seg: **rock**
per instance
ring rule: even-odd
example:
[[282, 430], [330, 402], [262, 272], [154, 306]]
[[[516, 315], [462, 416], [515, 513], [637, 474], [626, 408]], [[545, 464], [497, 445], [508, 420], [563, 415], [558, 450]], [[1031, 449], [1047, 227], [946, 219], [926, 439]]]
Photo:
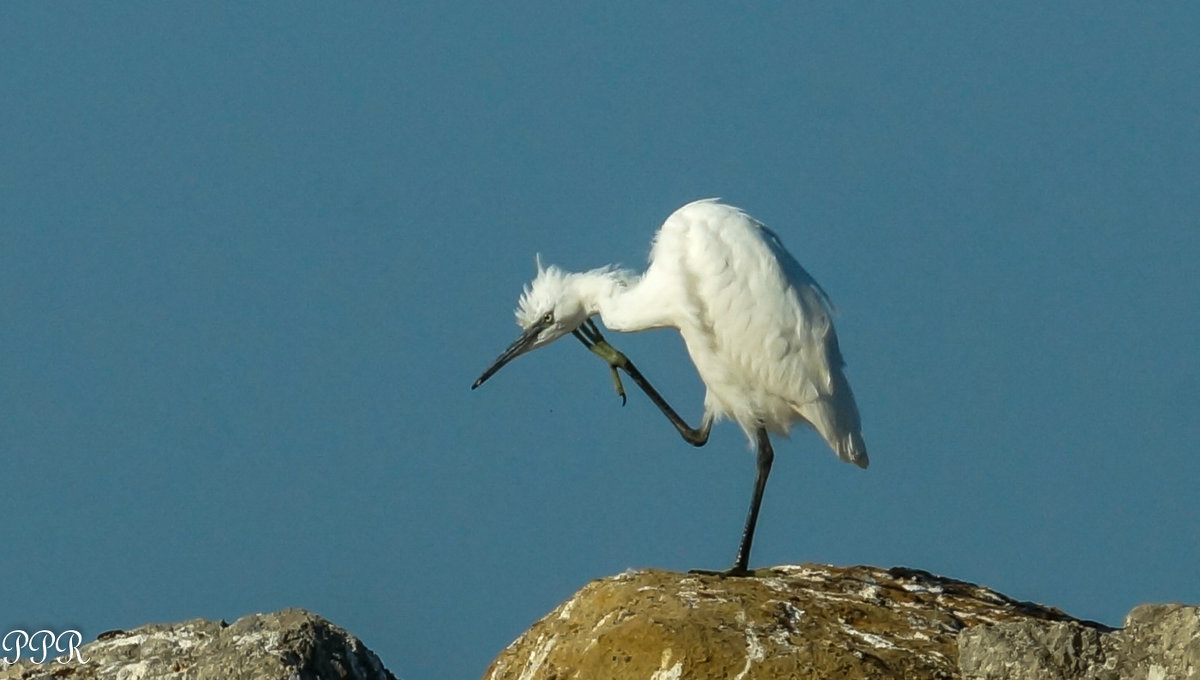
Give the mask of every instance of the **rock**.
[[174, 624], [152, 624], [132, 630], [102, 633], [97, 640], [79, 648], [84, 664], [75, 659], [65, 665], [49, 658], [38, 664], [28, 657], [0, 672], [0, 680], [89, 680], [95, 678], [134, 680], [166, 678], [200, 680], [235, 677], [250, 680], [286, 679], [293, 680], [396, 680], [375, 655], [347, 631], [312, 613], [293, 609], [271, 614], [250, 614], [231, 624], [200, 619]]
[[[1012, 599], [985, 587], [902, 568], [843, 567], [810, 564], [758, 570], [753, 577], [738, 578], [644, 570], [593, 581], [538, 622], [494, 659], [484, 680], [551, 680], [621, 678], [766, 680], [775, 678], [969, 680], [1200, 680], [1200, 607], [1175, 604], [1138, 606], [1128, 614], [1120, 631], [1071, 617], [1059, 610]], [[212, 680], [231, 677], [247, 680], [397, 680], [354, 635], [303, 609], [275, 613], [248, 615], [231, 624], [200, 619], [105, 633], [77, 650], [82, 657], [63, 665], [50, 657], [37, 664], [27, 652], [17, 664], [6, 667], [0, 651], [0, 680]]]
[[993, 680], [1025, 678], [1044, 680], [1060, 680], [1104, 677], [1106, 656], [1101, 631], [1071, 622], [1057, 622], [1049, 623], [1025, 621], [977, 627], [963, 632], [959, 638], [959, 662], [963, 680]]
[[1176, 605], [1140, 605], [1127, 614], [1124, 629], [1106, 633], [1084, 628], [1074, 623], [1048, 623], [1031, 621], [984, 626], [966, 631], [959, 638], [959, 657], [964, 680], [1017, 680], [1026, 678], [1044, 680], [1181, 680], [1200, 676], [1200, 607]]
[[804, 564], [757, 571], [754, 577], [737, 578], [643, 570], [594, 581], [536, 623], [497, 657], [484, 675], [486, 680], [565, 680], [569, 678], [649, 678], [653, 680], [727, 678], [758, 680], [781, 678], [893, 679], [902, 678], [940, 679], [959, 678], [957, 637], [961, 631], [980, 625], [1013, 622], [1056, 622], [1098, 635], [1106, 628], [1074, 619], [1058, 610], [1014, 600], [987, 588], [914, 570]]
[[1200, 606], [1187, 606], [1179, 604], [1150, 604], [1137, 606], [1126, 616], [1124, 628], [1111, 636], [1117, 640], [1117, 668], [1125, 674], [1120, 677], [1138, 680], [1144, 678], [1170, 680], [1177, 678], [1200, 678]]

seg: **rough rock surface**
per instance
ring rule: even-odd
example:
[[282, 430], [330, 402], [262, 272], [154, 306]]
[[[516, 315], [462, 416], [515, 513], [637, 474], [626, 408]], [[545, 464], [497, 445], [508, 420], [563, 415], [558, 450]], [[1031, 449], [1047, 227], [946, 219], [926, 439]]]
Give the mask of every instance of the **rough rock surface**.
[[961, 668], [964, 680], [1181, 680], [1200, 677], [1200, 606], [1166, 605], [1140, 605], [1127, 615], [1122, 629], [1106, 634], [1069, 622], [1046, 623], [1029, 621], [974, 628], [963, 632], [959, 639]]
[[1074, 619], [1058, 610], [1013, 600], [990, 589], [914, 570], [806, 565], [759, 570], [753, 578], [732, 578], [651, 570], [630, 572], [592, 582], [537, 623], [502, 652], [483, 676], [488, 680], [555, 680], [605, 678], [647, 678], [654, 680], [725, 678], [748, 680], [783, 678], [894, 679], [904, 678], [939, 679], [959, 678], [957, 637], [961, 631], [978, 625], [1029, 622], [1051, 622], [1074, 626], [1097, 637], [1108, 628]]
[[302, 610], [285, 610], [277, 613], [248, 615], [231, 624], [200, 619], [174, 624], [152, 624], [132, 630], [102, 633], [97, 640], [79, 648], [85, 664], [76, 659], [64, 665], [50, 658], [39, 664], [28, 658], [0, 671], [0, 680], [87, 680], [96, 679], [135, 680], [163, 678], [197, 680], [224, 678], [311, 680], [397, 680], [356, 637], [316, 615]]
[[[814, 679], [1111, 680], [1200, 680], [1200, 606], [1142, 605], [1130, 612], [1120, 630], [1073, 618], [1056, 609], [1014, 600], [987, 588], [914, 570], [800, 565], [758, 571], [754, 577], [738, 578], [656, 571], [632, 571], [590, 583], [506, 648], [487, 670], [486, 680], [646, 678], [650, 680], [810, 678]], [[85, 661], [61, 664], [50, 657], [37, 664], [30, 657], [7, 667], [0, 652], [0, 680], [214, 680], [221, 677], [254, 680], [397, 680], [357, 638], [320, 617], [298, 609], [246, 616], [232, 623], [198, 620], [104, 633], [78, 650]]]

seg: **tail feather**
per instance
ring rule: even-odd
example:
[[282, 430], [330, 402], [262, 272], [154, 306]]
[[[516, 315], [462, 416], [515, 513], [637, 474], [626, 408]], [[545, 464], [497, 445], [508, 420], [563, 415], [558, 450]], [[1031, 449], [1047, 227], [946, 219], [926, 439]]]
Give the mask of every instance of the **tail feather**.
[[865, 443], [860, 432], [854, 431], [845, 435], [834, 448], [840, 459], [846, 462], [851, 462], [863, 469], [867, 468], [869, 464], [869, 457], [867, 452]]
[[846, 389], [836, 394], [800, 406], [796, 409], [818, 432], [842, 461], [852, 463], [864, 469], [869, 466], [869, 458], [866, 446], [861, 433], [861, 425], [857, 407], [846, 384]]

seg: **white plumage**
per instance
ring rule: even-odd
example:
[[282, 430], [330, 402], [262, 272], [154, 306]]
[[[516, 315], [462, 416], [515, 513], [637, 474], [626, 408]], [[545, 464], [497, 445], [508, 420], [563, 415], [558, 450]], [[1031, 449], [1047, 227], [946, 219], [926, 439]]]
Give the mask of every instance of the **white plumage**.
[[[841, 459], [867, 468], [868, 454], [862, 437], [859, 413], [845, 374], [828, 296], [783, 246], [775, 234], [741, 210], [709, 199], [690, 203], [675, 211], [660, 228], [653, 242], [649, 266], [642, 275], [609, 267], [576, 274], [538, 264], [538, 273], [520, 299], [516, 315], [524, 334], [476, 381], [476, 387], [512, 358], [573, 332], [614, 367], [625, 369], [659, 405], [689, 442], [703, 444], [713, 420], [726, 416], [739, 424], [751, 441], [759, 445], [759, 479], [734, 573], [744, 573], [760, 497], [773, 454], [765, 432], [785, 435], [798, 420], [814, 427]], [[629, 332], [669, 327], [678, 329], [707, 392], [702, 426], [689, 429], [654, 392], [623, 355], [611, 348], [588, 321], [595, 314], [611, 330]]]

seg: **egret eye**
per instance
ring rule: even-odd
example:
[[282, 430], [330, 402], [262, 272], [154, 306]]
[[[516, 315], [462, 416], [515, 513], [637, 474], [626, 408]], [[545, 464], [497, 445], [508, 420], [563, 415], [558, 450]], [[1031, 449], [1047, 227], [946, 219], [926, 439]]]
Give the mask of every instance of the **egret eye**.
[[546, 313], [541, 320], [543, 324], [552, 324], [554, 321], [554, 314], [552, 311]]

